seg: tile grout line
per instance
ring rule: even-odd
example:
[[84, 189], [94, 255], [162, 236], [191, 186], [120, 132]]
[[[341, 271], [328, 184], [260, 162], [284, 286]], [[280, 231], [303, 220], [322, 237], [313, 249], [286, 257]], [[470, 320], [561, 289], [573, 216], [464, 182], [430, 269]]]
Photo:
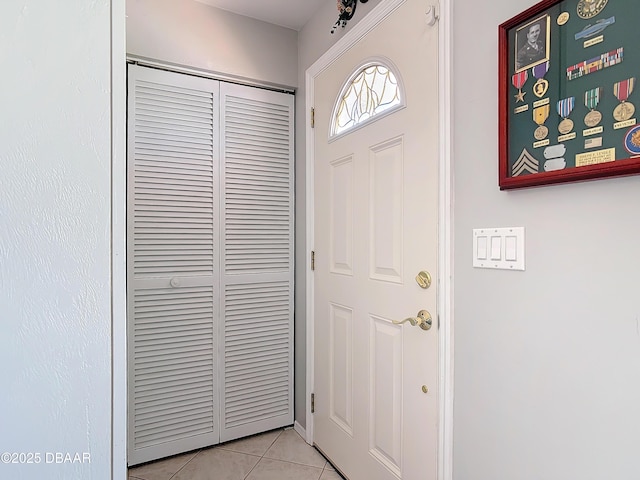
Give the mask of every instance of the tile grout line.
[[244, 478], [244, 480], [246, 480], [253, 471], [264, 457], [264, 456], [277, 440], [280, 436], [283, 433], [284, 429], [281, 429], [279, 434], [275, 437], [271, 444], [266, 448], [264, 452], [254, 466], [247, 474]]
[[182, 470], [192, 461], [202, 452], [202, 449], [199, 449], [196, 453], [196, 454], [192, 456], [192, 458], [187, 461], [184, 465], [173, 474], [170, 476], [168, 480], [171, 480]]
[[[307, 463], [301, 463], [293, 461], [267, 457], [266, 458], [270, 460], [278, 461], [295, 465], [306, 466], [308, 467], [322, 469], [322, 474], [327, 463], [326, 458], [313, 446], [310, 447], [325, 459], [325, 466], [321, 467], [316, 467]], [[304, 443], [304, 439], [291, 427], [285, 428], [281, 431], [281, 435], [285, 430], [292, 430], [295, 434], [299, 436]], [[269, 448], [271, 448], [277, 439], [280, 435], [274, 441]], [[265, 454], [268, 452], [268, 448]]]
[[[279, 461], [293, 465], [298, 465], [312, 468], [316, 468], [320, 470], [320, 474], [317, 480], [321, 479], [328, 463], [327, 459], [311, 444], [310, 448], [320, 455], [325, 461], [324, 467], [316, 467], [307, 463], [300, 463], [293, 461], [272, 459], [276, 461]], [[289, 428], [297, 435], [299, 436], [300, 440], [306, 444], [306, 442], [298, 432], [293, 428]]]

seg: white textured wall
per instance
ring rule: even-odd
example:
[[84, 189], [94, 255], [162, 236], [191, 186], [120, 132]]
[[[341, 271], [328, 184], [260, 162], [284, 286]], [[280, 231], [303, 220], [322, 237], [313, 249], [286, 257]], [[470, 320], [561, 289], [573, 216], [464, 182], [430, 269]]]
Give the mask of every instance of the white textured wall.
[[306, 253], [306, 130], [306, 124], [309, 120], [309, 113], [305, 107], [305, 71], [372, 10], [382, 0], [370, 0], [364, 4], [358, 3], [355, 15], [345, 28], [339, 28], [334, 34], [330, 33], [338, 15], [335, 1], [327, 1], [300, 31], [298, 49], [298, 89], [296, 93], [296, 265], [295, 288], [295, 418], [302, 426], [306, 426], [306, 297], [306, 272], [310, 265]]
[[[0, 374], [0, 452], [36, 452], [42, 455], [39, 464], [0, 464], [0, 479], [110, 479], [111, 408], [110, 397], [110, 82], [110, 17], [108, 0], [48, 2], [21, 0], [1, 3], [0, 12], [0, 64], [4, 65], [0, 82], [1, 125], [0, 134]], [[90, 453], [90, 463], [62, 464], [48, 463], [46, 453]]]
[[[640, 478], [640, 306], [639, 287], [640, 239], [640, 176], [502, 192], [498, 190], [497, 113], [497, 25], [536, 2], [532, 0], [495, 0], [490, 4], [473, 0], [454, 0], [454, 37], [455, 259], [455, 359], [454, 474], [456, 480], [600, 480], [604, 479], [633, 480]], [[472, 228], [493, 226], [524, 226], [526, 230], [526, 272], [518, 272], [472, 269]]]
[[297, 31], [241, 16], [191, 0], [127, 0], [127, 53], [157, 60], [282, 86], [293, 87], [297, 85]]

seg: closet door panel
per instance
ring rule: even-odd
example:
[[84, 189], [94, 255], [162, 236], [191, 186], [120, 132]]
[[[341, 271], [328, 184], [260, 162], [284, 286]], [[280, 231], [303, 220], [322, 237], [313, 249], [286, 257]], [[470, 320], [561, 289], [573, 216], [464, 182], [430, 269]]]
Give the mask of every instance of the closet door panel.
[[217, 371], [217, 329], [219, 306], [219, 277], [218, 218], [219, 84], [215, 81], [140, 67], [130, 66], [129, 71], [128, 191], [128, 258], [129, 440], [129, 464], [133, 465], [219, 442], [219, 397]]
[[129, 381], [129, 465], [134, 465], [293, 423], [293, 96], [136, 66], [129, 71], [127, 260]]
[[239, 85], [221, 84], [222, 178], [222, 303], [223, 321], [221, 325], [221, 442], [293, 423], [293, 127], [293, 96]]

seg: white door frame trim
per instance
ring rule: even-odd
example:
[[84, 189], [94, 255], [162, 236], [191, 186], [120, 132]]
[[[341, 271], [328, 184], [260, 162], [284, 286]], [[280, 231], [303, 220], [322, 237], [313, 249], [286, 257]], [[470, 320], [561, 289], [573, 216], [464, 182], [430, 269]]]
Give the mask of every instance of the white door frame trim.
[[451, 89], [453, 70], [452, 0], [440, 0], [439, 39], [439, 58], [438, 62], [439, 80], [439, 120], [440, 140], [439, 171], [439, 227], [438, 249], [439, 265], [438, 316], [439, 330], [439, 425], [438, 480], [453, 480], [453, 425], [454, 379], [454, 355], [453, 250], [454, 241], [453, 222], [454, 211], [453, 206], [453, 97]]
[[127, 99], [126, 88], [126, 11], [125, 0], [111, 0], [111, 124], [111, 289], [111, 478], [115, 480], [127, 478], [127, 347], [126, 322], [126, 126], [126, 105]]
[[[452, 97], [450, 85], [452, 74], [452, 0], [440, 0], [439, 15], [439, 127], [440, 144], [439, 165], [439, 283], [438, 287], [439, 361], [439, 403], [438, 480], [453, 480], [453, 403], [454, 393], [453, 360], [453, 283], [452, 279], [453, 265], [453, 211], [452, 207], [453, 189], [452, 166]], [[349, 31], [307, 70], [305, 76], [306, 95], [305, 100], [305, 114], [313, 107], [315, 78], [365, 35], [407, 0], [383, 0], [373, 10]], [[314, 274], [307, 267], [306, 280], [306, 429], [306, 441], [313, 445], [314, 426], [311, 410], [310, 394], [314, 388]], [[311, 124], [307, 120], [306, 125], [306, 258], [309, 259], [314, 248], [314, 157], [315, 139]]]

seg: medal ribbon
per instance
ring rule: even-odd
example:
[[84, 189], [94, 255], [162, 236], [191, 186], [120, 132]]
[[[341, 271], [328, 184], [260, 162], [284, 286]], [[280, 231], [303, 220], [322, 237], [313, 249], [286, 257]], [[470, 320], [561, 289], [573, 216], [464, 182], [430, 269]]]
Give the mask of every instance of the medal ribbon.
[[557, 110], [559, 115], [563, 118], [567, 118], [572, 111], [575, 105], [575, 97], [571, 97], [561, 100], [557, 104]]
[[542, 126], [548, 118], [550, 111], [550, 105], [548, 104], [543, 106], [538, 107], [533, 110], [533, 118], [536, 124]]
[[617, 48], [618, 49], [602, 54], [598, 57], [593, 58], [579, 63], [569, 67], [566, 70], [568, 80], [572, 80], [605, 68], [619, 64], [623, 61], [624, 47]]
[[622, 102], [626, 101], [633, 91], [635, 83], [635, 77], [633, 77], [628, 79], [614, 84], [614, 94], [619, 101]]
[[592, 89], [585, 92], [585, 106], [591, 110], [595, 110], [599, 103], [601, 97], [603, 93], [603, 87], [597, 87], [599, 88]]
[[524, 71], [517, 73], [512, 76], [512, 83], [515, 86], [519, 91], [526, 82], [528, 78], [528, 74], [527, 70], [524, 70]]
[[543, 79], [547, 72], [548, 72], [549, 66], [549, 61], [542, 63], [531, 68], [532, 72], [532, 73], [535, 78], [539, 80]]

